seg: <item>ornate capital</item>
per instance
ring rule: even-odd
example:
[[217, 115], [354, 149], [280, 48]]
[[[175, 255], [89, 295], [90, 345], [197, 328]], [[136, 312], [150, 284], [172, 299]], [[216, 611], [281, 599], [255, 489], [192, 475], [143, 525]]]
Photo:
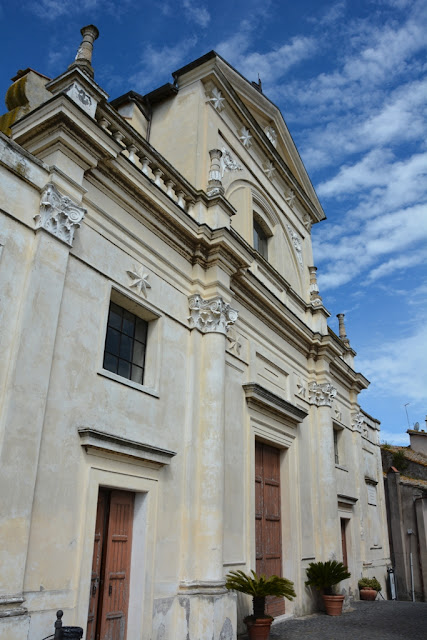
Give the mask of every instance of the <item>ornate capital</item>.
[[337, 393], [337, 389], [329, 382], [321, 384], [312, 381], [309, 385], [309, 403], [318, 406], [325, 406], [332, 407], [332, 402]]
[[203, 333], [210, 333], [214, 332], [226, 335], [229, 328], [237, 320], [238, 312], [230, 307], [231, 306], [218, 296], [205, 301], [198, 293], [189, 297], [189, 301], [190, 315], [188, 319], [191, 329], [196, 328]]
[[357, 431], [361, 432], [363, 423], [364, 423], [364, 417], [363, 413], [359, 410], [357, 413], [353, 414], [352, 419], [352, 423], [351, 425], [353, 430], [357, 430]]
[[36, 223], [36, 229], [42, 228], [63, 241], [72, 246], [75, 229], [79, 227], [87, 209], [78, 206], [68, 197], [61, 194], [53, 183], [48, 183], [42, 192], [39, 213], [34, 216]]

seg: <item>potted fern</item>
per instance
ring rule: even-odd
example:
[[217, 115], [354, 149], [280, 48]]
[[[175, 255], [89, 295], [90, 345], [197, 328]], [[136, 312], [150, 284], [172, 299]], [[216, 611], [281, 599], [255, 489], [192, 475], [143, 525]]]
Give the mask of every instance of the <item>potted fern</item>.
[[310, 563], [306, 571], [307, 575], [306, 585], [311, 586], [322, 592], [322, 596], [325, 604], [327, 615], [341, 615], [344, 599], [344, 595], [338, 595], [333, 593], [333, 587], [343, 580], [348, 579], [351, 575], [346, 567], [342, 562], [334, 561]]
[[285, 597], [291, 601], [296, 595], [294, 589], [294, 583], [287, 579], [274, 575], [267, 578], [265, 575], [257, 575], [253, 570], [249, 575], [240, 570], [228, 573], [226, 577], [226, 589], [233, 590], [252, 596], [253, 602], [253, 611], [252, 615], [245, 617], [244, 622], [246, 623], [250, 640], [266, 640], [268, 639], [273, 618], [265, 613], [265, 602], [267, 596]]

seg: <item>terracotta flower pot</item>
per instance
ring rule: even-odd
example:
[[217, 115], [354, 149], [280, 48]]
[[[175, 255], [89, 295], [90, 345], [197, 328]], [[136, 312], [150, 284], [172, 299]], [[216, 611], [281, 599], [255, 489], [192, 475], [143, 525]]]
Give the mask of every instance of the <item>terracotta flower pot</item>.
[[257, 619], [250, 619], [245, 621], [247, 626], [249, 640], [268, 640], [270, 633], [270, 628], [274, 618], [259, 618]]
[[364, 587], [360, 589], [360, 599], [363, 600], [373, 601], [375, 600], [377, 595], [377, 591], [376, 590], [369, 587]]
[[344, 595], [323, 595], [322, 598], [323, 598], [327, 614], [333, 616], [337, 616], [342, 614], [343, 603], [344, 599]]

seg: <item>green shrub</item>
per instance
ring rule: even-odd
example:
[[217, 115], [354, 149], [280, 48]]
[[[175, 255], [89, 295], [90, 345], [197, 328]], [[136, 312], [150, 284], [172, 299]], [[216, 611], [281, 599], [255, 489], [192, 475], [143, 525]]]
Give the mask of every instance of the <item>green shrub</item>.
[[285, 597], [291, 601], [296, 595], [294, 589], [294, 583], [287, 579], [274, 575], [267, 578], [264, 574], [259, 576], [252, 570], [251, 575], [240, 570], [229, 572], [226, 577], [226, 588], [230, 590], [235, 590], [253, 597], [254, 618], [272, 617], [265, 614], [265, 600], [266, 596]]
[[404, 471], [408, 466], [408, 462], [405, 456], [405, 455], [404, 451], [400, 449], [392, 453], [392, 465], [397, 469], [400, 471]]
[[310, 563], [306, 571], [307, 575], [307, 579], [305, 583], [308, 586], [312, 586], [317, 589], [324, 592], [325, 595], [331, 595], [333, 592], [332, 587], [351, 576], [346, 566], [342, 562], [334, 561]]
[[368, 578], [364, 577], [366, 578], [361, 578], [358, 582], [359, 589], [366, 587], [371, 588], [377, 591], [381, 591], [382, 588], [380, 583], [379, 582], [375, 577], [371, 578]]

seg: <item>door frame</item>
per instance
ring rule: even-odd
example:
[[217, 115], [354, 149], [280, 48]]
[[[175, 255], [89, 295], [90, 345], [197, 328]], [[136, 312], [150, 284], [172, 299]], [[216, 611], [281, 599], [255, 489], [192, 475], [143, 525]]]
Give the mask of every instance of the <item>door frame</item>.
[[[251, 410], [249, 414], [249, 426], [247, 434], [247, 444], [250, 455], [247, 473], [247, 493], [248, 497], [247, 528], [249, 535], [247, 539], [247, 556], [250, 560], [248, 568], [255, 568], [256, 564], [255, 507], [255, 442], [259, 441], [280, 450], [281, 521], [282, 559], [282, 575], [294, 582], [297, 593], [303, 588], [300, 576], [300, 565], [298, 560], [301, 556], [301, 537], [300, 508], [297, 488], [299, 481], [299, 472], [294, 442], [297, 434], [295, 424], [286, 424], [267, 414], [263, 415], [257, 410]], [[295, 601], [286, 600], [286, 613], [293, 613], [295, 606]], [[286, 553], [286, 549], [293, 549], [294, 553]]]
[[[91, 578], [94, 533], [99, 489], [104, 488], [128, 491], [135, 494], [134, 513], [132, 532], [133, 543], [131, 551], [131, 567], [126, 639], [147, 640], [151, 637], [154, 580], [155, 540], [155, 527], [158, 498], [158, 482], [154, 471], [152, 478], [138, 476], [133, 465], [122, 465], [122, 472], [117, 470], [117, 463], [102, 460], [112, 469], [90, 468], [86, 502], [82, 501], [82, 541], [80, 567], [80, 573], [78, 577], [78, 594], [76, 612], [76, 624], [86, 629]], [[151, 470], [144, 469], [149, 476]], [[138, 571], [132, 571], [132, 567], [137, 567]]]

